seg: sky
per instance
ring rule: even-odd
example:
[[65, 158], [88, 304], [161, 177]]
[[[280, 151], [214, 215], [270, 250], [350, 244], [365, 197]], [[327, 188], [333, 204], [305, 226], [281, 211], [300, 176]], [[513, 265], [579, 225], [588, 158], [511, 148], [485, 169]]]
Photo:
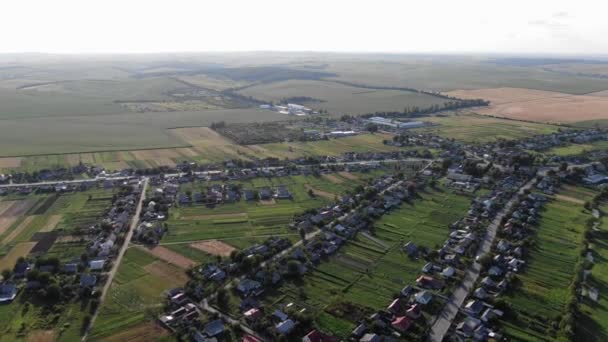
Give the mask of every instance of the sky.
[[398, 0], [301, 0], [175, 0], [167, 1], [145, 0], [8, 0], [3, 2], [0, 24], [0, 53], [40, 52], [53, 53], [139, 53], [233, 51], [296, 51], [454, 53], [462, 52], [590, 55], [595, 54], [608, 55], [608, 22], [605, 18], [608, 2], [601, 0], [509, 0], [430, 0], [426, 1]]

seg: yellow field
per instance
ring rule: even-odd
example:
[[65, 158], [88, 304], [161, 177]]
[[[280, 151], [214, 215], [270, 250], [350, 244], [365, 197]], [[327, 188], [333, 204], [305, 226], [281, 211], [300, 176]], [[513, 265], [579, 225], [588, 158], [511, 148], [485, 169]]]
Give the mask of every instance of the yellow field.
[[0, 271], [8, 268], [11, 269], [13, 268], [18, 258], [27, 256], [31, 250], [38, 242], [24, 242], [16, 245], [3, 257], [0, 260]]

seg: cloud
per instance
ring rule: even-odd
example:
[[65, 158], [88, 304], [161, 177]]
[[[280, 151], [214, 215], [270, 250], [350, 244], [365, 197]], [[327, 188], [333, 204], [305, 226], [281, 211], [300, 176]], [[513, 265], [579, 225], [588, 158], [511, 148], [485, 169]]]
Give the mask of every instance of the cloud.
[[559, 11], [561, 12], [555, 12], [552, 16], [553, 18], [558, 19], [562, 19], [569, 18], [571, 17], [569, 13], [564, 11]]
[[533, 20], [528, 22], [529, 25], [535, 26], [551, 30], [557, 30], [564, 29], [568, 27], [568, 25], [559, 21], [555, 20], [544, 20], [540, 19], [538, 20]]

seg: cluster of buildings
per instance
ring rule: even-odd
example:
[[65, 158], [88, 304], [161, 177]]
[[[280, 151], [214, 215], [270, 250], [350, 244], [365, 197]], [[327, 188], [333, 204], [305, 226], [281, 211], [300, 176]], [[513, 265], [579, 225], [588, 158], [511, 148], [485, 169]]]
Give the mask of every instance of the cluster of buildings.
[[286, 105], [274, 105], [266, 104], [260, 105], [260, 108], [263, 109], [275, 111], [281, 114], [299, 116], [304, 116], [313, 114], [317, 114], [313, 110], [307, 107], [297, 104], [289, 103]]
[[387, 127], [401, 129], [405, 129], [422, 128], [427, 124], [421, 121], [402, 121], [376, 116], [368, 118], [367, 121], [368, 123], [375, 124], [383, 127]]

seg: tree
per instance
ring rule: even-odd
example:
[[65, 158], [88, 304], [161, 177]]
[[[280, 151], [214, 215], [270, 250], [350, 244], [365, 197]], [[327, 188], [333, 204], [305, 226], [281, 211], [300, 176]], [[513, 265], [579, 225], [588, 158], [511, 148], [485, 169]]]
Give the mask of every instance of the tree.
[[313, 198], [315, 197], [315, 194], [313, 190], [311, 189], [308, 190], [308, 195]]
[[378, 131], [378, 125], [371, 123], [366, 126], [366, 130], [370, 132], [370, 133], [374, 133]]
[[10, 279], [11, 275], [12, 275], [12, 271], [9, 269], [4, 269], [2, 272], [2, 276], [3, 280], [7, 280]]
[[568, 168], [568, 163], [566, 162], [564, 162], [560, 164], [559, 171], [566, 171]]
[[299, 277], [300, 275], [300, 264], [298, 261], [294, 260], [290, 260], [287, 264], [287, 274], [292, 277]]
[[300, 235], [301, 239], [303, 242], [304, 244], [306, 241], [306, 233], [304, 229], [302, 228], [301, 227], [298, 231]]

